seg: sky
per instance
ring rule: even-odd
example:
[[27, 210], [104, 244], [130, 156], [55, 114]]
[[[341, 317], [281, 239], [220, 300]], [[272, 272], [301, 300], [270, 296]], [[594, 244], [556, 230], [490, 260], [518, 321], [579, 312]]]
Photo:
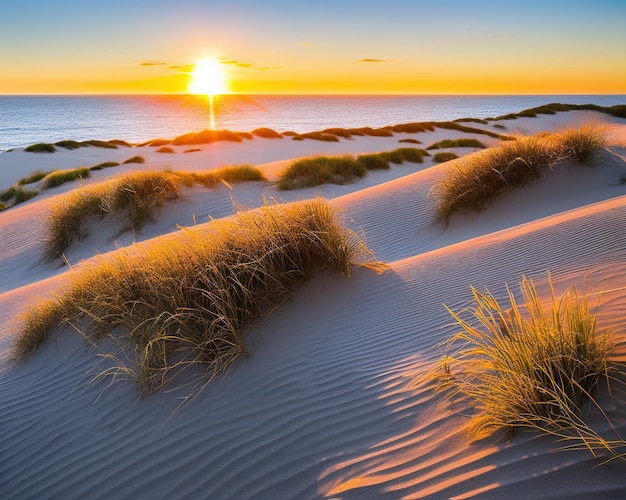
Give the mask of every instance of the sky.
[[187, 93], [192, 66], [204, 57], [218, 57], [232, 93], [249, 94], [626, 94], [626, 0], [528, 0], [524, 1], [448, 0], [318, 0], [301, 2], [292, 0], [177, 0], [5, 0], [0, 17], [0, 94], [132, 94]]

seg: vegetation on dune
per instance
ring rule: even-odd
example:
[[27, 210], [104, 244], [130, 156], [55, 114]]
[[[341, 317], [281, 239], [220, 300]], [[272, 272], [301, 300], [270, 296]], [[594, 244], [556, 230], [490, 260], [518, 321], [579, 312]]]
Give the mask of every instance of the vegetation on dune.
[[306, 139], [310, 139], [328, 142], [339, 142], [339, 137], [333, 134], [319, 132], [308, 132], [310, 133], [299, 134], [292, 137], [292, 140], [300, 141]]
[[279, 189], [284, 190], [298, 189], [326, 184], [347, 184], [365, 176], [368, 170], [374, 170], [389, 169], [389, 163], [401, 164], [405, 161], [423, 163], [423, 156], [429, 156], [428, 152], [422, 149], [414, 148], [398, 148], [392, 151], [359, 155], [355, 157], [350, 155], [336, 156], [318, 156], [303, 158], [295, 161], [284, 171], [279, 176], [278, 185]]
[[118, 146], [131, 147], [133, 147], [134, 146], [126, 141], [119, 139], [114, 139], [107, 142], [114, 144]]
[[426, 149], [428, 150], [450, 148], [460, 147], [479, 148], [487, 148], [484, 144], [476, 139], [472, 138], [460, 138], [455, 140], [447, 139], [429, 145]]
[[198, 132], [192, 132], [177, 137], [172, 140], [171, 144], [176, 145], [187, 145], [206, 144], [218, 141], [242, 142], [242, 138], [240, 134], [226, 130], [220, 130], [222, 131], [205, 129], [205, 130]]
[[130, 163], [144, 164], [145, 162], [145, 158], [142, 156], [134, 156], [124, 161], [123, 164], [132, 164]]
[[262, 138], [282, 138], [283, 136], [279, 133], [275, 131], [272, 129], [264, 127], [261, 127], [256, 129], [252, 131], [252, 134]]
[[102, 169], [115, 167], [121, 165], [117, 162], [104, 162], [99, 164], [98, 164], [91, 167], [90, 168], [91, 171], [95, 171], [102, 170]]
[[[0, 192], [0, 202], [4, 208], [1, 210], [4, 210], [17, 205], [31, 199], [40, 193], [36, 190], [30, 190], [26, 189], [21, 185], [16, 186], [12, 186]], [[5, 202], [13, 201], [9, 207]]]
[[166, 139], [153, 139], [144, 145], [156, 147], [170, 145], [172, 142], [172, 140]]
[[460, 158], [453, 152], [438, 152], [433, 156], [433, 160], [437, 163], [441, 163], [449, 161], [455, 159]]
[[402, 143], [407, 143], [418, 144], [422, 144], [422, 141], [420, 141], [416, 139], [411, 138], [407, 138], [405, 139], [401, 139], [397, 142]]
[[517, 113], [512, 113], [500, 116], [489, 120], [510, 120], [522, 117], [535, 117], [539, 114], [544, 114], [553, 115], [557, 112], [563, 112], [575, 110], [579, 110], [596, 111], [618, 117], [626, 118], [626, 105], [617, 105], [606, 107], [593, 104], [585, 104], [581, 105], [557, 103], [548, 104], [533, 108], [527, 109]]
[[196, 148], [192, 148], [184, 151], [184, 153], [189, 153], [198, 152], [202, 151], [202, 149]]
[[95, 343], [108, 336], [116, 339], [123, 352], [109, 353], [111, 359], [122, 360], [123, 366], [117, 366], [104, 373], [115, 378], [122, 375], [131, 376], [144, 393], [158, 389], [190, 366], [201, 364], [205, 366], [210, 377], [225, 370], [240, 356], [247, 354], [244, 340], [246, 331], [257, 319], [274, 311], [295, 288], [316, 273], [328, 268], [346, 276], [354, 264], [377, 266], [370, 251], [355, 233], [346, 229], [338, 215], [325, 200], [318, 199], [283, 205], [270, 205], [254, 211], [240, 212], [235, 217], [180, 231], [152, 242], [96, 258], [94, 262], [71, 271], [68, 282], [56, 295], [32, 304], [21, 316], [21, 328], [14, 350], [20, 359], [26, 359], [43, 343], [51, 330], [61, 324], [70, 324]]
[[20, 185], [26, 185], [34, 183], [39, 181], [51, 172], [44, 172], [39, 170], [32, 173], [25, 177], [18, 180], [17, 184]]
[[65, 170], [57, 170], [50, 173], [43, 178], [42, 183], [42, 188], [47, 189], [61, 185], [61, 184], [79, 179], [84, 179], [90, 177], [90, 169], [86, 167], [80, 167], [80, 168]]
[[295, 161], [280, 175], [278, 182], [279, 189], [284, 190], [297, 189], [316, 186], [327, 183], [342, 184], [353, 182], [354, 178], [364, 177], [366, 174], [366, 169], [365, 165], [359, 162], [352, 156], [348, 155], [331, 157], [321, 156], [303, 158]]
[[116, 212], [124, 212], [128, 223], [128, 229], [138, 232], [151, 219], [153, 211], [165, 202], [182, 196], [182, 187], [197, 184], [213, 187], [223, 180], [228, 183], [265, 180], [263, 174], [257, 169], [248, 165], [243, 165], [206, 172], [132, 172], [101, 182], [84, 185], [52, 200], [46, 223], [46, 234], [44, 242], [45, 259], [54, 260], [61, 257], [74, 240], [87, 236], [81, 225], [89, 218]]
[[587, 400], [606, 417], [593, 393], [600, 383], [611, 384], [616, 382], [615, 372], [624, 372], [624, 365], [613, 360], [614, 342], [609, 332], [598, 329], [596, 316], [590, 310], [587, 296], [573, 287], [558, 298], [549, 278], [550, 303], [545, 307], [533, 281], [524, 277], [520, 285], [524, 305], [518, 305], [514, 296], [508, 289], [508, 304], [503, 304], [490, 293], [482, 293], [473, 288], [474, 306], [458, 313], [446, 308], [462, 330], [448, 340], [439, 373], [444, 387], [454, 395], [466, 396], [476, 411], [470, 423], [470, 435], [474, 438], [483, 438], [501, 429], [512, 432], [517, 429], [537, 430], [555, 436], [567, 444], [566, 449], [587, 449], [594, 454], [608, 451], [611, 459], [626, 459], [626, 442], [619, 436], [609, 441], [592, 429], [582, 414], [582, 404]]
[[436, 198], [438, 215], [443, 222], [448, 223], [452, 213], [459, 211], [479, 211], [484, 209], [488, 203], [508, 190], [534, 181], [541, 177], [546, 170], [551, 169], [561, 158], [570, 158], [576, 161], [587, 161], [605, 144], [606, 128], [596, 122], [589, 122], [577, 127], [564, 129], [555, 133], [540, 133], [533, 136], [522, 136], [513, 141], [502, 142], [499, 146], [490, 148], [473, 155], [466, 156], [454, 165], [433, 187], [431, 193]]
[[73, 140], [64, 140], [55, 143], [56, 146], [62, 147], [66, 149], [71, 149], [69, 150], [77, 149], [82, 147], [86, 147], [86, 144]]
[[174, 151], [172, 148], [165, 146], [161, 147], [155, 152], [159, 153], [174, 153]]
[[1, 211], [5, 210], [9, 208], [6, 204], [0, 201], [0, 211]]
[[57, 150], [56, 149], [54, 145], [49, 143], [38, 143], [26, 147], [23, 151], [30, 152], [48, 152], [53, 153]]
[[110, 141], [94, 140], [89, 140], [85, 141], [81, 141], [83, 145], [101, 148], [110, 149], [116, 149], [118, 148], [117, 144]]

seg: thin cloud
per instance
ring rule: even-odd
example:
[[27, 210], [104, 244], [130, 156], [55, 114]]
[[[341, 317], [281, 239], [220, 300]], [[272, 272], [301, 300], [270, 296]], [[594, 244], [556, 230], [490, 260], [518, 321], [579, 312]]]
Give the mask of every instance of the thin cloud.
[[374, 63], [391, 62], [388, 60], [378, 59], [368, 58], [364, 58], [362, 59], [361, 59], [357, 62], [366, 63]]
[[194, 69], [195, 65], [193, 64], [186, 64], [184, 65], [169, 65], [168, 69], [176, 71], [183, 73], [192, 73]]
[[145, 60], [140, 63], [141, 66], [156, 66], [167, 65], [167, 63], [161, 61], [149, 60]]

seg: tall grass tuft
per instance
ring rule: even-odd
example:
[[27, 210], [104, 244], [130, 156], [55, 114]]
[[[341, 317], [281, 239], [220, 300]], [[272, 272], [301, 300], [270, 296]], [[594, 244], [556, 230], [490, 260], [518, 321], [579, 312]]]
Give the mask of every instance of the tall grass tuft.
[[577, 162], [587, 162], [591, 160], [598, 150], [606, 146], [607, 127], [604, 123], [594, 120], [588, 120], [578, 125], [564, 128], [557, 131], [555, 135], [564, 156], [568, 157]]
[[354, 264], [375, 265], [372, 254], [358, 236], [344, 227], [338, 214], [325, 200], [317, 199], [282, 205], [267, 205], [258, 210], [240, 212], [235, 217], [188, 229], [130, 249], [122, 249], [71, 271], [69, 282], [55, 296], [34, 304], [23, 313], [15, 352], [24, 360], [45, 341], [49, 331], [62, 323], [74, 325], [95, 342], [116, 331], [121, 332], [123, 344], [131, 351], [134, 365], [123, 370], [133, 372], [141, 391], [150, 392], [164, 385], [187, 367], [200, 363], [206, 366], [209, 376], [222, 372], [238, 357], [247, 354], [243, 335], [254, 321], [276, 309], [296, 287], [321, 270], [328, 269], [347, 275]]
[[19, 185], [24, 185], [31, 184], [37, 182], [42, 179], [51, 172], [45, 172], [38, 170], [25, 177], [20, 179], [17, 183]]
[[200, 183], [207, 187], [213, 187], [223, 180], [228, 183], [265, 180], [263, 175], [257, 168], [247, 165], [224, 168], [206, 173], [192, 172], [132, 172], [105, 181], [82, 186], [52, 200], [46, 226], [47, 235], [44, 240], [44, 253], [47, 260], [54, 260], [61, 257], [73, 241], [86, 236], [81, 225], [89, 218], [116, 212], [125, 212], [129, 229], [138, 233], [151, 218], [154, 210], [162, 205], [165, 201], [182, 197], [182, 187]]
[[428, 150], [461, 147], [479, 148], [484, 149], [486, 146], [481, 142], [476, 139], [470, 138], [461, 138], [453, 140], [451, 139], [446, 139], [429, 145], [426, 149]]
[[437, 152], [433, 157], [433, 161], [437, 163], [441, 163], [456, 159], [459, 157], [453, 152]]
[[581, 405], [588, 400], [603, 413], [593, 394], [600, 383], [615, 382], [615, 372], [625, 367], [610, 360], [615, 345], [609, 332], [598, 330], [596, 317], [590, 310], [587, 296], [573, 287], [558, 298], [549, 277], [550, 299], [544, 306], [533, 281], [524, 277], [520, 285], [524, 304], [519, 306], [512, 292], [508, 290], [508, 304], [502, 305], [490, 292], [482, 293], [473, 288], [474, 306], [460, 313], [447, 309], [462, 330], [446, 342], [447, 352], [442, 365], [444, 386], [454, 395], [467, 396], [476, 410], [469, 427], [470, 436], [480, 439], [500, 430], [530, 429], [545, 432], [566, 442], [569, 449], [586, 448], [594, 454], [602, 450], [610, 452], [611, 457], [626, 460], [626, 442], [620, 437], [607, 441], [588, 425], [581, 411]]
[[23, 151], [30, 152], [48, 152], [52, 153], [56, 152], [56, 148], [55, 148], [54, 144], [46, 143], [38, 143], [26, 147]]
[[463, 158], [440, 179], [435, 184], [431, 192], [436, 197], [438, 216], [447, 224], [453, 212], [460, 211], [479, 211], [485, 208], [490, 201], [498, 197], [504, 192], [515, 187], [527, 184], [540, 178], [547, 169], [551, 169], [560, 159], [567, 158], [580, 162], [590, 160], [598, 149], [603, 147], [606, 141], [606, 126], [592, 120], [577, 127], [570, 127], [554, 133], [539, 133], [532, 136], [523, 136], [511, 141], [506, 141], [497, 146]]

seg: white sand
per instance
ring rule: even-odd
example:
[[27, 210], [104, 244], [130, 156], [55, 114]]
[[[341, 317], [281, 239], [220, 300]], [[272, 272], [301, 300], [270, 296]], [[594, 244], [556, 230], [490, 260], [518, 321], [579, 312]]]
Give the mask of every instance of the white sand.
[[[623, 334], [626, 330], [626, 185], [618, 182], [626, 172], [626, 162], [612, 152], [625, 153], [626, 120], [601, 116], [613, 125], [609, 146], [592, 167], [563, 163], [543, 180], [509, 194], [482, 213], [453, 217], [448, 228], [433, 223], [433, 200], [426, 196], [432, 184], [451, 164], [406, 164], [371, 174], [356, 184], [283, 192], [255, 182], [217, 190], [194, 188], [187, 199], [163, 207], [141, 234], [115, 237], [117, 227], [110, 221], [91, 222], [91, 235], [67, 253], [71, 263], [176, 230], [178, 226], [233, 214], [232, 199], [254, 208], [266, 194], [289, 201], [322, 194], [344, 210], [353, 228], [363, 228], [370, 246], [391, 269], [383, 275], [357, 268], [349, 279], [323, 274], [298, 290], [292, 299], [249, 332], [250, 354], [176, 412], [187, 389], [171, 387], [139, 401], [132, 382], [89, 382], [106, 365], [69, 330], [54, 336], [24, 365], [10, 359], [19, 310], [33, 297], [55, 289], [64, 278], [66, 268], [40, 262], [42, 225], [48, 198], [76, 186], [68, 183], [0, 215], [0, 498], [401, 498], [625, 498], [626, 464], [615, 462], [602, 466], [586, 452], [556, 452], [553, 439], [522, 432], [504, 442], [492, 438], [472, 444], [466, 434], [468, 406], [446, 402], [426, 376], [441, 355], [436, 345], [456, 331], [441, 303], [458, 310], [469, 303], [471, 285], [502, 295], [506, 282], [515, 287], [523, 274], [542, 280], [549, 269], [559, 292], [572, 284], [586, 285], [589, 292], [603, 291], [600, 319]], [[140, 153], [148, 163], [102, 170], [99, 178], [131, 169], [177, 168], [200, 169], [243, 163], [259, 164], [272, 179], [290, 158], [318, 153], [371, 152], [395, 149], [400, 138], [415, 137], [428, 144], [446, 138], [468, 137], [472, 134], [438, 129], [432, 132], [383, 138], [359, 137], [334, 143], [257, 138], [240, 144], [214, 143], [195, 153], [158, 154], [155, 148], [83, 149], [43, 155], [16, 151], [0, 155], [0, 190], [31, 172], [123, 160]], [[509, 132], [545, 130], [580, 119], [589, 113], [570, 112], [504, 122]], [[626, 390], [620, 389], [602, 401], [618, 431], [626, 436]], [[609, 426], [596, 418], [603, 432]]]

